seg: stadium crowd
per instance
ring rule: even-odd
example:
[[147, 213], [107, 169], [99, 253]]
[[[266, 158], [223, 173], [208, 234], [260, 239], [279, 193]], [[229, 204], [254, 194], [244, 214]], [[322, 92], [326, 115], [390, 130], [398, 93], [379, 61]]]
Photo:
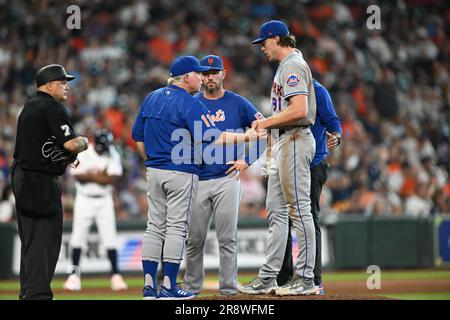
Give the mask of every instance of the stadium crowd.
[[[268, 64], [257, 47], [250, 44], [261, 23], [271, 18], [282, 19], [288, 24], [316, 78], [329, 89], [343, 126], [343, 144], [329, 155], [330, 172], [321, 200], [322, 215], [339, 212], [373, 215], [400, 215], [423, 217], [438, 213], [450, 213], [450, 186], [448, 177], [450, 170], [450, 7], [445, 0], [364, 1], [339, 3], [335, 1], [295, 1], [285, 0], [271, 1], [228, 0], [162, 1], [112, 1], [84, 0], [76, 1], [81, 10], [81, 29], [69, 30], [66, 25], [68, 5], [58, 1], [0, 1], [0, 221], [14, 220], [13, 203], [8, 172], [14, 148], [16, 121], [24, 102], [35, 90], [34, 75], [41, 66], [52, 63], [61, 63], [76, 79], [70, 83], [71, 93], [67, 103], [78, 132], [90, 135], [96, 127], [107, 127], [114, 133], [115, 143], [123, 158], [125, 174], [116, 186], [115, 203], [119, 219], [140, 219], [146, 216], [147, 207], [144, 168], [131, 137], [131, 127], [142, 100], [148, 92], [166, 84], [169, 63], [178, 55], [191, 54], [200, 58], [208, 53], [223, 56], [227, 75], [225, 87], [247, 97], [265, 115], [270, 114], [269, 92], [276, 66]], [[264, 216], [265, 184], [256, 167], [250, 169], [242, 175], [243, 193], [240, 216]], [[70, 218], [74, 194], [74, 178], [66, 174], [63, 178], [66, 218]], [[380, 6], [381, 29], [370, 30], [366, 24], [369, 14], [365, 11], [371, 3]]]

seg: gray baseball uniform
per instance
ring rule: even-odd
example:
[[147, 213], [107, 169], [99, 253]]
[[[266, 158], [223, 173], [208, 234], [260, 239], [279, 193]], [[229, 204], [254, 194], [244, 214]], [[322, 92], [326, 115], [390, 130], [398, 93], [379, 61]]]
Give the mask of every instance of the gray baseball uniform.
[[292, 221], [293, 229], [297, 236], [299, 247], [299, 252], [296, 263], [296, 273], [303, 278], [313, 278], [313, 273], [315, 258], [315, 231], [311, 212], [310, 191], [310, 165], [315, 153], [315, 141], [309, 127], [314, 123], [316, 111], [316, 103], [312, 76], [310, 70], [301, 53], [297, 48], [289, 55], [280, 63], [273, 82], [271, 96], [274, 113], [281, 113], [289, 104], [289, 98], [293, 96], [303, 94], [308, 96], [308, 114], [294, 126], [285, 128], [281, 130], [272, 130], [274, 145], [272, 154], [276, 162], [277, 170], [269, 176], [266, 205], [268, 214], [269, 228], [269, 238], [265, 262], [259, 271], [259, 278], [271, 278], [276, 277], [281, 267], [284, 255], [288, 229], [288, 214]]
[[[219, 290], [222, 295], [229, 295], [237, 293], [237, 275], [238, 271], [237, 260], [237, 223], [241, 190], [239, 178], [226, 176], [226, 172], [231, 166], [227, 162], [231, 160], [244, 159], [248, 163], [252, 163], [250, 154], [245, 156], [244, 143], [237, 146], [216, 147], [215, 155], [223, 154], [217, 162], [205, 165], [199, 172], [199, 189], [194, 208], [189, 221], [189, 232], [187, 245], [186, 268], [184, 279], [184, 285], [187, 290], [197, 293], [201, 291], [204, 279], [203, 258], [205, 242], [206, 237], [212, 217], [215, 219], [216, 233], [219, 244], [220, 267], [219, 274]], [[251, 127], [252, 122], [261, 116], [257, 109], [248, 101], [239, 95], [225, 89], [223, 97], [216, 99], [207, 99], [203, 93], [196, 96], [215, 117], [215, 124], [221, 131], [232, 130], [243, 130], [247, 127]], [[210, 56], [213, 62], [221, 58]], [[262, 152], [261, 148], [257, 151]]]
[[[192, 205], [196, 197], [198, 182], [198, 175], [183, 172], [164, 170], [148, 167], [146, 175], [148, 195], [148, 219], [147, 228], [144, 235], [142, 250], [142, 259], [147, 260], [156, 261], [160, 260], [163, 252], [164, 262], [176, 263], [180, 263], [184, 254], [184, 244], [187, 233], [188, 217], [192, 210]], [[170, 211], [170, 215], [166, 214]]]
[[226, 295], [235, 294], [237, 291], [237, 228], [239, 205], [241, 194], [240, 180], [235, 177], [226, 176], [221, 178], [199, 181], [199, 188], [194, 208], [189, 221], [189, 231], [186, 260], [186, 271], [184, 277], [184, 284], [186, 289], [195, 293], [199, 293], [202, 290], [204, 278], [203, 258], [205, 242], [210, 223], [214, 215], [216, 233], [219, 244], [220, 265], [219, 276], [220, 293]]

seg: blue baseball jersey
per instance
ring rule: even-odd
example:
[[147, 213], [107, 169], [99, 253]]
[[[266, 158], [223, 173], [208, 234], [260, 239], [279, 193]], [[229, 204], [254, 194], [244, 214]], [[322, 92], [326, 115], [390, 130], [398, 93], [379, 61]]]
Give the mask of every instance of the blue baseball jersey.
[[[206, 99], [203, 93], [199, 93], [194, 97], [200, 102], [205, 105], [213, 120], [217, 128], [222, 131], [233, 130], [242, 130], [237, 133], [244, 133], [246, 128], [251, 127], [252, 122], [263, 117], [259, 111], [245, 98], [226, 89], [224, 96], [215, 100]], [[244, 157], [245, 146], [244, 142], [239, 144], [224, 146], [216, 145], [214, 148], [204, 149], [209, 147], [204, 144], [203, 152], [205, 161], [207, 163], [205, 156], [210, 155], [214, 159], [216, 163], [206, 164], [199, 173], [200, 180], [206, 180], [218, 178], [226, 176], [225, 172], [232, 166], [225, 163], [240, 159], [244, 159], [249, 165], [256, 160], [262, 148], [258, 148], [254, 157], [249, 156], [249, 154]], [[256, 142], [250, 146], [255, 146]]]
[[202, 143], [205, 143], [204, 134], [208, 129], [211, 142], [220, 135], [205, 106], [183, 89], [174, 85], [169, 85], [152, 92], [144, 99], [132, 130], [132, 136], [135, 141], [144, 142], [147, 159], [144, 165], [154, 168], [179, 171], [197, 174], [202, 166]]
[[325, 159], [328, 153], [326, 138], [326, 131], [331, 132], [338, 132], [342, 134], [341, 122], [335, 111], [331, 97], [327, 89], [316, 80], [313, 80], [314, 90], [315, 88], [316, 104], [316, 117], [315, 122], [311, 129], [312, 132], [316, 141], [316, 151], [315, 156], [311, 164], [312, 169], [324, 159]]

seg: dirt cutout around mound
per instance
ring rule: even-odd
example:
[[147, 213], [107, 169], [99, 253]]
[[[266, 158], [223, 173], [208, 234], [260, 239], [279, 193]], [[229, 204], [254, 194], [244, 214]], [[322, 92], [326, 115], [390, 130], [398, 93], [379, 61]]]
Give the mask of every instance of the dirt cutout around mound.
[[[382, 295], [393, 293], [413, 293], [418, 292], [422, 293], [443, 292], [450, 292], [450, 279], [432, 279], [430, 280], [383, 280], [381, 284], [381, 288], [372, 290], [368, 289], [365, 281], [332, 281], [325, 284], [325, 295], [295, 296], [276, 296], [268, 294], [262, 295], [257, 295], [239, 294], [232, 296], [215, 295], [195, 298], [199, 300], [271, 300], [275, 299], [280, 300], [393, 300]], [[217, 294], [217, 290], [212, 290], [208, 293]]]

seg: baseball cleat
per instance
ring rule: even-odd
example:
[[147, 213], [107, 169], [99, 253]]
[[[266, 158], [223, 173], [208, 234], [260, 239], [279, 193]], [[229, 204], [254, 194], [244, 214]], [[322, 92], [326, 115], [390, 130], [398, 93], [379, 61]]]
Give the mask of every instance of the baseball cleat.
[[81, 282], [80, 277], [76, 274], [71, 274], [66, 281], [63, 286], [64, 290], [71, 291], [80, 291], [81, 289]]
[[239, 291], [246, 294], [266, 294], [278, 288], [277, 281], [276, 283], [276, 278], [269, 278], [265, 279], [258, 277], [248, 284], [241, 287], [239, 287]]
[[166, 288], [165, 286], [161, 286], [161, 287], [158, 298], [162, 300], [184, 300], [191, 299], [195, 297], [194, 293], [189, 291], [185, 291], [180, 288], [176, 286], [174, 288], [170, 289]]
[[128, 287], [123, 278], [120, 274], [114, 274], [111, 278], [111, 290], [116, 291], [127, 290], [128, 288]]
[[295, 275], [293, 279], [288, 283], [281, 287], [271, 292], [278, 296], [297, 295], [314, 295], [317, 291], [313, 281], [313, 279], [309, 279], [303, 278], [297, 275]]
[[150, 286], [145, 286], [143, 290], [143, 300], [153, 300], [157, 299], [158, 295], [158, 294], [157, 290]]

